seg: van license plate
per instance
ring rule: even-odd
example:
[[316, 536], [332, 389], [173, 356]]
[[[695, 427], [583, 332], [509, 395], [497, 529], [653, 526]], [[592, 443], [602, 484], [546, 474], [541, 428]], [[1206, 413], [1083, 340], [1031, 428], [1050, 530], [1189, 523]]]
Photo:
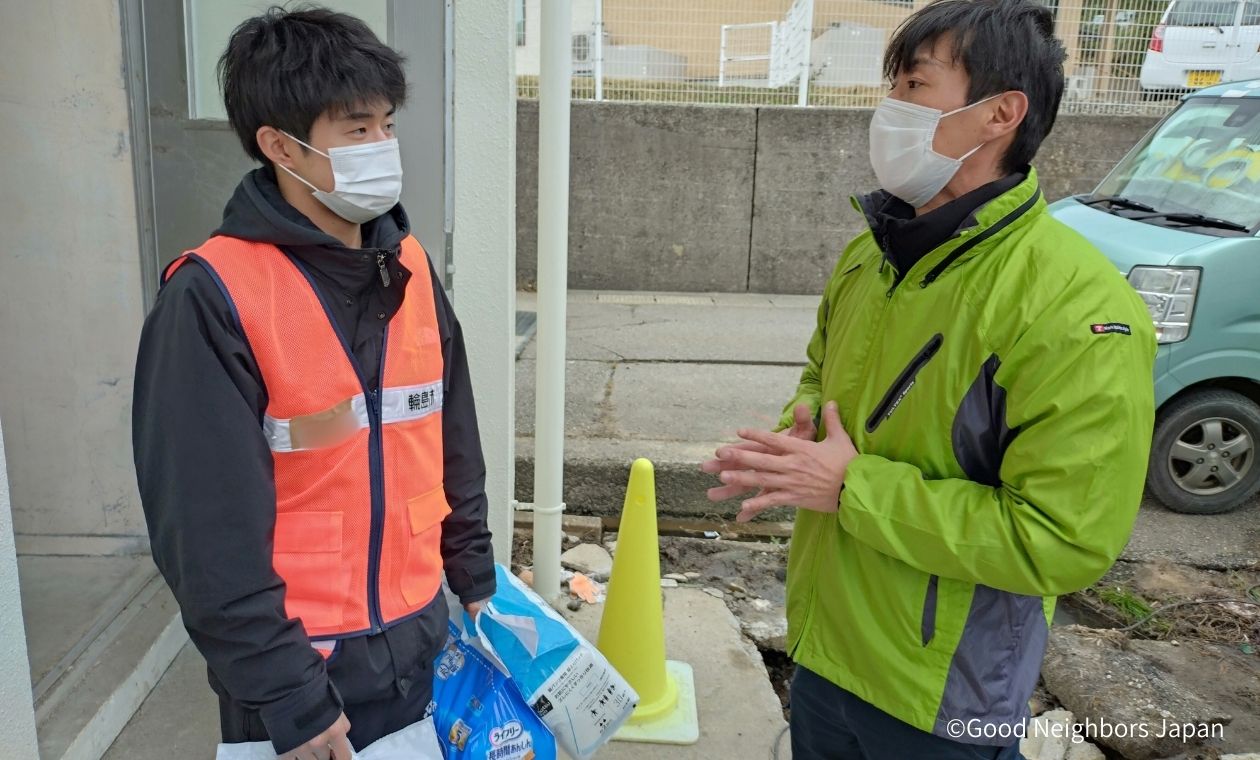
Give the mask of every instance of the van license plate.
[[1199, 88], [1211, 86], [1218, 84], [1222, 81], [1223, 72], [1219, 71], [1189, 71], [1187, 74], [1187, 86], [1193, 88]]

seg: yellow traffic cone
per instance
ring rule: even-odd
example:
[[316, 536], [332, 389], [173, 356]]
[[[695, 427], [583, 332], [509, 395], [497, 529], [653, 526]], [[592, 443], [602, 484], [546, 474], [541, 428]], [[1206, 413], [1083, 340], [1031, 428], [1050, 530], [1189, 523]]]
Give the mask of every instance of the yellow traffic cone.
[[649, 460], [640, 458], [633, 463], [618, 535], [617, 545], [597, 647], [638, 693], [641, 702], [632, 716], [614, 738], [618, 740], [673, 744], [692, 744], [699, 740], [699, 732], [693, 672], [689, 664], [665, 660], [664, 629], [653, 465]]

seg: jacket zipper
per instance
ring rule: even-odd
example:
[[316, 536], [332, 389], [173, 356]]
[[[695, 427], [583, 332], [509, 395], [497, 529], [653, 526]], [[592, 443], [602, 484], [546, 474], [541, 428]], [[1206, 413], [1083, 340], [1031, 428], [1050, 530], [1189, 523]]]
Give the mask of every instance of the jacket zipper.
[[389, 251], [385, 249], [378, 249], [376, 256], [376, 261], [383, 286], [387, 288], [391, 286], [391, 279], [387, 266]]
[[913, 386], [920, 371], [938, 352], [943, 342], [943, 335], [937, 332], [914, 357], [898, 376], [866, 422], [866, 433], [873, 433], [883, 421], [892, 415]]
[[[333, 315], [332, 311], [310, 273], [300, 260], [290, 255], [290, 259], [303, 275], [323, 307], [327, 317], [365, 394], [369, 425], [370, 525], [368, 568], [368, 608], [370, 632], [376, 634], [384, 630], [380, 609], [379, 586], [379, 569], [385, 510], [385, 491], [383, 455], [382, 402], [380, 390], [383, 386], [389, 331], [388, 323], [383, 332], [376, 388], [369, 388], [359, 363]], [[377, 262], [381, 270], [383, 284], [389, 286], [388, 273], [384, 266], [389, 250], [378, 249]]]
[[[816, 586], [811, 589], [805, 615], [795, 641], [789, 642], [790, 656], [794, 657], [809, 633], [817, 599], [818, 591]], [[870, 345], [875, 345], [881, 340], [886, 319], [898, 282], [894, 279], [893, 284], [885, 291], [885, 299], [881, 307], [879, 316], [876, 321], [870, 339]], [[813, 565], [810, 571], [812, 577], [816, 577], [821, 555], [819, 551], [813, 551]], [[882, 259], [878, 273], [882, 278], [887, 261]], [[870, 369], [870, 359], [868, 358], [864, 366], [863, 374]], [[816, 419], [815, 424], [820, 427], [821, 421]], [[855, 267], [846, 274], [859, 268]]]
[[387, 324], [382, 336], [381, 353], [377, 388], [370, 390], [368, 408], [371, 425], [369, 443], [369, 453], [371, 508], [368, 566], [368, 592], [369, 616], [372, 633], [378, 633], [384, 629], [380, 606], [379, 568], [385, 515], [385, 492], [383, 450], [382, 397], [380, 390], [383, 385], [389, 328]]
[[[383, 329], [376, 388], [368, 390], [368, 407], [370, 423], [369, 449], [370, 493], [371, 506], [368, 566], [368, 593], [369, 621], [373, 635], [384, 630], [383, 617], [380, 608], [380, 557], [382, 548], [386, 507], [385, 500], [385, 478], [383, 456], [382, 392], [385, 376], [385, 367], [389, 336], [389, 324]], [[388, 259], [392, 251], [385, 249], [377, 249], [376, 261], [383, 286], [388, 288], [392, 283], [388, 270]]]

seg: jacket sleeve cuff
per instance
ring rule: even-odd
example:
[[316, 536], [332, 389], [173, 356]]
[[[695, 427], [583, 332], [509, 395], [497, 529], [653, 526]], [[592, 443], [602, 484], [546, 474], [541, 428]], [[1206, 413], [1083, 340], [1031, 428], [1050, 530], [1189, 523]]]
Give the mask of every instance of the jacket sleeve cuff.
[[277, 754], [282, 755], [293, 750], [322, 733], [335, 723], [343, 711], [343, 700], [325, 673], [312, 684], [281, 699], [263, 706], [260, 710], [260, 717]]
[[494, 595], [497, 587], [495, 566], [492, 558], [487, 558], [470, 567], [446, 568], [447, 582], [454, 594], [459, 597], [461, 604], [467, 604], [487, 599]]

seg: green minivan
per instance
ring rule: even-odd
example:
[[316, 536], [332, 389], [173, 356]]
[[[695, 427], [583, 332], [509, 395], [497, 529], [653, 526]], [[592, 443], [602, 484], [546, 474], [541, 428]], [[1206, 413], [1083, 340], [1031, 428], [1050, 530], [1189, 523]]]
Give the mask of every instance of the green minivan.
[[1225, 512], [1248, 502], [1260, 489], [1260, 306], [1260, 80], [1216, 86], [1187, 95], [1179, 107], [1147, 134], [1119, 163], [1092, 194], [1064, 199], [1050, 206], [1054, 216], [1085, 236], [1110, 258], [1148, 305], [1160, 344], [1154, 374], [1157, 413], [1148, 477], [1148, 489], [1169, 508], [1183, 512], [1206, 514]]

